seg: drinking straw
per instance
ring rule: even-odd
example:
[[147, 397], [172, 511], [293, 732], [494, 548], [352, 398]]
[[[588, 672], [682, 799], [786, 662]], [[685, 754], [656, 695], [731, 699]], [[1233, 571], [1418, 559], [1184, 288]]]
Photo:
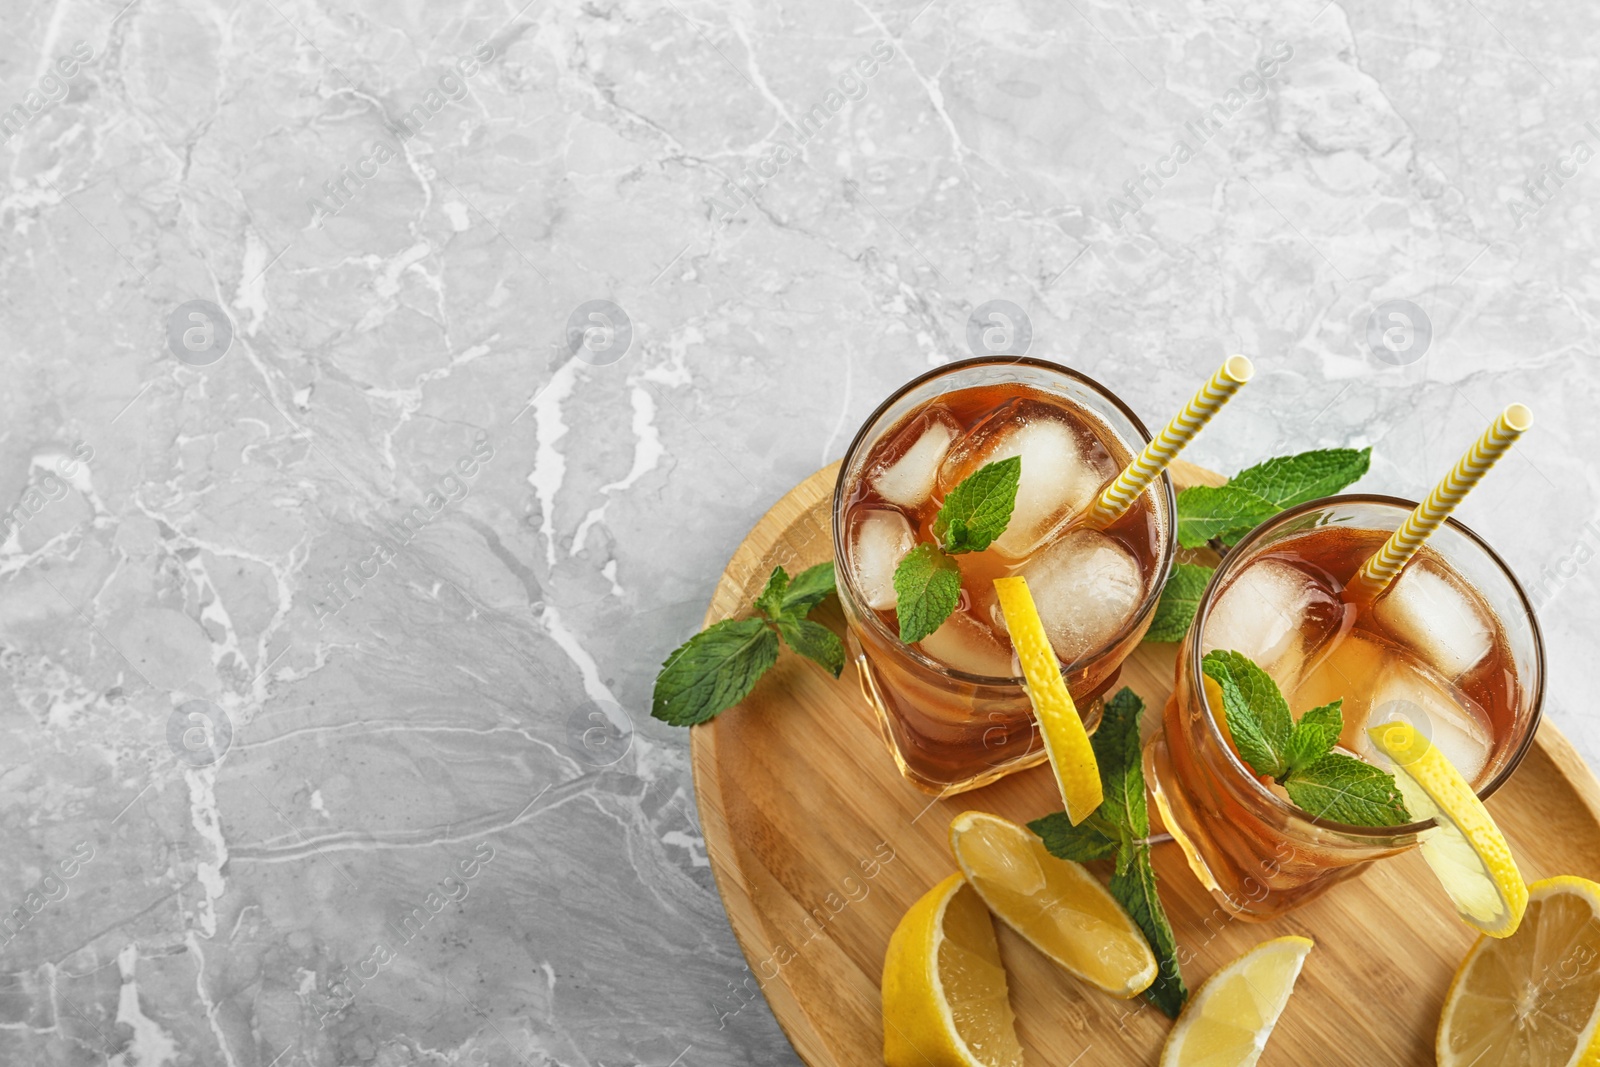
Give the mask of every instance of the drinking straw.
[[1367, 560], [1351, 583], [1351, 591], [1372, 600], [1385, 589], [1467, 494], [1532, 424], [1532, 410], [1515, 402], [1505, 409], [1405, 521], [1388, 539], [1379, 551]]
[[1253, 375], [1254, 369], [1250, 360], [1241, 355], [1230, 356], [1184, 407], [1103, 492], [1094, 508], [1094, 517], [1102, 527], [1118, 519], [1148, 486], [1159, 477], [1175, 457], [1199, 432], [1211, 418]]

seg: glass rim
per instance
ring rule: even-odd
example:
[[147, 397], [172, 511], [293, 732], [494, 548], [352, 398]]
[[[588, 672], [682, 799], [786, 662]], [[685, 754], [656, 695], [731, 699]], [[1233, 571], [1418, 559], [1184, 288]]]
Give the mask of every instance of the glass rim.
[[[831, 528], [837, 562], [847, 564], [842, 526], [844, 490], [851, 463], [866, 442], [867, 433], [900, 398], [930, 381], [963, 369], [984, 366], [1029, 366], [1061, 374], [1083, 385], [1108, 401], [1132, 425], [1142, 439], [1139, 449], [1153, 438], [1141, 419], [1119, 397], [1094, 378], [1062, 364], [1040, 358], [1016, 355], [975, 356], [947, 363], [920, 374], [896, 389], [866, 417], [845, 451], [833, 494]], [[1126, 640], [1156, 608], [1176, 557], [1176, 494], [1168, 472], [1164, 469], [1157, 482], [1146, 489], [1147, 493], [1160, 485], [1165, 493], [1167, 529], [1155, 572], [1143, 600], [1123, 628], [1094, 652], [1062, 667], [1066, 676], [1095, 662], [1097, 658]], [[971, 673], [944, 664], [911, 645], [900, 642], [871, 608], [856, 613], [856, 622], [897, 648], [917, 665], [958, 683], [991, 688], [1022, 688], [1026, 682], [1022, 676], [990, 676]], [[846, 564], [838, 581], [854, 593], [853, 573]]]
[[[1419, 502], [1384, 494], [1343, 494], [1310, 500], [1263, 521], [1232, 548], [1218, 565], [1200, 599], [1190, 631], [1194, 636], [1189, 654], [1190, 683], [1195, 687], [1212, 741], [1218, 745], [1236, 776], [1246, 781], [1254, 796], [1295, 821], [1352, 837], [1381, 839], [1414, 835], [1438, 826], [1434, 818], [1402, 825], [1377, 827], [1348, 824], [1311, 814], [1271, 792], [1244, 763], [1221, 732], [1204, 685], [1197, 681], [1203, 676], [1200, 633], [1218, 594], [1221, 581], [1232, 573], [1229, 562], [1246, 558], [1259, 541], [1285, 524], [1308, 513], [1344, 504], [1378, 504], [1411, 513]], [[1451, 516], [1444, 523], [1479, 549], [1509, 582], [1528, 623], [1533, 646], [1534, 684], [1531, 691], [1531, 706], [1523, 736], [1503, 766], [1484, 787], [1474, 792], [1481, 801], [1489, 798], [1509, 780], [1531, 748], [1542, 719], [1546, 664], [1542, 634], [1534, 608], [1519, 580], [1504, 559], [1474, 531]]]

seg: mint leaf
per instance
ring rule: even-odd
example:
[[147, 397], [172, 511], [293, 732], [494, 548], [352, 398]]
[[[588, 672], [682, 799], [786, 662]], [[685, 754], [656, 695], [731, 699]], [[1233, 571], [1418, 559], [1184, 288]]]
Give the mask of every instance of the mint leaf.
[[1170, 1018], [1176, 1018], [1189, 994], [1181, 975], [1175, 938], [1157, 892], [1157, 880], [1150, 858], [1148, 809], [1143, 774], [1139, 724], [1145, 705], [1131, 689], [1125, 687], [1105, 703], [1102, 723], [1090, 740], [1101, 772], [1104, 799], [1100, 808], [1075, 828], [1061, 811], [1028, 824], [1052, 854], [1079, 862], [1116, 856], [1108, 889], [1146, 936], [1160, 967], [1155, 981], [1145, 992], [1145, 997]]
[[1146, 999], [1171, 1018], [1176, 1018], [1189, 995], [1179, 967], [1175, 938], [1157, 891], [1157, 879], [1152, 866], [1147, 802], [1143, 772], [1140, 720], [1146, 705], [1131, 689], [1125, 687], [1105, 703], [1102, 721], [1092, 741], [1101, 772], [1105, 800], [1096, 814], [1117, 826], [1124, 833], [1108, 888], [1142, 931], [1156, 956], [1159, 969], [1157, 978], [1145, 992]]
[[844, 646], [839, 637], [826, 627], [809, 619], [785, 617], [777, 621], [778, 631], [790, 649], [813, 660], [821, 665], [837, 679], [842, 671], [845, 658]]
[[790, 581], [781, 601], [781, 615], [802, 618], [831, 593], [835, 592], [835, 578], [834, 563], [830, 561], [805, 569]]
[[931, 544], [923, 543], [914, 547], [900, 562], [892, 579], [898, 597], [897, 614], [901, 639], [906, 643], [915, 643], [937, 630], [955, 609], [960, 594], [960, 572], [954, 560]]
[[1222, 692], [1226, 722], [1235, 747], [1241, 756], [1258, 775], [1280, 778], [1288, 768], [1283, 757], [1295, 724], [1277, 683], [1247, 657], [1237, 652], [1216, 650], [1207, 654], [1202, 661], [1203, 672], [1217, 682]]
[[1291, 456], [1272, 458], [1238, 473], [1228, 483], [1229, 487], [1246, 490], [1282, 509], [1342, 491], [1366, 474], [1370, 466], [1371, 447], [1364, 449], [1330, 449], [1310, 451]]
[[834, 564], [829, 562], [808, 568], [791, 581], [783, 566], [774, 567], [763, 590], [752, 603], [759, 616], [737, 620], [724, 620], [691, 637], [667, 658], [656, 678], [652, 699], [652, 716], [674, 725], [688, 726], [703, 723], [747, 696], [761, 676], [775, 663], [780, 649], [779, 632], [791, 649], [816, 661], [837, 678], [842, 671], [845, 655], [841, 640], [824, 626], [804, 617], [835, 588]]
[[770, 574], [764, 590], [759, 594], [754, 603], [755, 609], [768, 618], [775, 621], [782, 613], [782, 605], [789, 583], [789, 577], [782, 566], [776, 566]]
[[1300, 808], [1313, 815], [1355, 826], [1390, 826], [1406, 824], [1412, 820], [1393, 776], [1377, 767], [1341, 753], [1330, 753], [1316, 762], [1295, 771], [1284, 783], [1291, 799]]
[[1182, 547], [1195, 548], [1203, 546], [1214, 537], [1238, 537], [1283, 509], [1245, 488], [1230, 483], [1221, 487], [1195, 486], [1184, 489], [1178, 495], [1177, 539]]
[[1307, 711], [1296, 724], [1275, 681], [1245, 656], [1236, 652], [1218, 650], [1205, 655], [1201, 669], [1221, 687], [1228, 728], [1238, 752], [1257, 774], [1272, 777], [1285, 787], [1291, 801], [1309, 814], [1356, 826], [1393, 826], [1411, 821], [1398, 786], [1391, 773], [1334, 750], [1342, 729], [1342, 699]]
[[1077, 826], [1073, 826], [1065, 812], [1061, 810], [1031, 822], [1027, 825], [1042, 841], [1048, 851], [1060, 858], [1082, 863], [1111, 858], [1117, 853], [1118, 840], [1107, 833], [1102, 822], [1092, 816]]
[[704, 722], [746, 697], [762, 674], [776, 661], [779, 649], [778, 636], [760, 618], [724, 620], [691, 637], [668, 657], [657, 677], [652, 698], [652, 716], [673, 725], [692, 725]]
[[947, 495], [932, 525], [931, 532], [946, 551], [952, 554], [985, 550], [1004, 531], [1012, 515], [1021, 471], [1021, 456], [1015, 456], [987, 464], [964, 479]]
[[898, 597], [897, 614], [901, 640], [909, 644], [922, 640], [940, 627], [958, 605], [961, 588], [961, 572], [950, 555], [984, 550], [1005, 530], [1013, 511], [1021, 469], [1020, 455], [984, 465], [953, 488], [940, 507], [931, 530], [939, 545], [919, 543], [900, 562], [892, 579]]
[[1284, 752], [1284, 760], [1291, 776], [1330, 753], [1338, 742], [1342, 729], [1342, 699], [1336, 699], [1332, 703], [1306, 711], [1295, 726], [1290, 736]]
[[1103, 801], [1097, 813], [1112, 825], [1125, 829], [1129, 838], [1135, 840], [1149, 837], [1149, 824], [1143, 774], [1139, 722], [1145, 703], [1129, 688], [1125, 687], [1104, 704], [1102, 719], [1091, 743], [1101, 772]]
[[1175, 937], [1160, 900], [1148, 845], [1128, 847], [1118, 858], [1117, 866], [1107, 887], [1141, 930], [1150, 944], [1158, 963], [1158, 976], [1144, 992], [1145, 998], [1171, 1019], [1177, 1019], [1188, 997], [1188, 991], [1181, 974]]
[[1206, 565], [1174, 563], [1172, 574], [1164, 587], [1151, 625], [1144, 638], [1148, 642], [1176, 642], [1182, 640], [1194, 618], [1202, 595], [1215, 569]]
[[1215, 538], [1232, 544], [1262, 522], [1289, 507], [1339, 492], [1363, 476], [1369, 470], [1371, 449], [1318, 449], [1290, 456], [1272, 458], [1240, 472], [1223, 487], [1193, 486], [1178, 493], [1177, 535], [1181, 547], [1198, 548]]

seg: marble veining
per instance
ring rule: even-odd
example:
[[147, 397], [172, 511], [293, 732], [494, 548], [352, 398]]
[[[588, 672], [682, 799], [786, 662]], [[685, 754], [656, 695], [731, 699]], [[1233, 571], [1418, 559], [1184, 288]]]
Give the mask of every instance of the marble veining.
[[250, 0], [20, 0], [0, 45], [0, 794], [0, 1062], [141, 1067], [384, 1064], [738, 1065], [798, 1063], [749, 979], [712, 881], [692, 795], [685, 734], [648, 718], [655, 666], [698, 625], [718, 573], [756, 517], [798, 480], [837, 457], [875, 403], [912, 374], [979, 350], [1020, 349], [1080, 366], [1159, 422], [1231, 351], [1249, 353], [1261, 371], [1189, 456], [1224, 470], [1305, 446], [1373, 445], [1370, 489], [1419, 496], [1501, 405], [1522, 399], [1539, 425], [1462, 510], [1536, 591], [1552, 663], [1547, 713], [1593, 763], [1600, 760], [1592, 635], [1600, 624], [1594, 164], [1600, 144], [1595, 10], [1551, 0], [1076, 3], [848, 0], [817, 5]]

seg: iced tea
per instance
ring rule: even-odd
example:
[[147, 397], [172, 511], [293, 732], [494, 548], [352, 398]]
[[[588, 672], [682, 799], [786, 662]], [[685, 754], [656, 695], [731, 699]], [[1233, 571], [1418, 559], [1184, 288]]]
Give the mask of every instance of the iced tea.
[[[1135, 418], [1091, 381], [1051, 364], [1022, 360], [977, 360], [954, 365], [909, 385], [864, 426], [841, 471], [835, 502], [835, 533], [841, 589], [867, 695], [879, 709], [890, 747], [907, 778], [935, 792], [971, 788], [1044, 756], [991, 581], [1012, 573], [1026, 576], [1078, 706], [1097, 718], [1099, 696], [1115, 682], [1122, 660], [1143, 636], [1172, 555], [1170, 484], [1163, 478], [1118, 519], [1101, 529], [1084, 520], [1098, 496], [1148, 438]], [[961, 571], [961, 595], [955, 611], [939, 629], [913, 646], [900, 642], [893, 575], [900, 561], [918, 542], [932, 542], [931, 525], [947, 492], [980, 467], [1015, 455], [1023, 458], [1016, 503], [1007, 529], [986, 550], [954, 557]]]
[[1398, 719], [1415, 725], [1485, 797], [1508, 776], [1532, 736], [1542, 693], [1542, 654], [1534, 615], [1513, 578], [1478, 539], [1455, 522], [1441, 530], [1376, 601], [1346, 593], [1353, 577], [1403, 520], [1412, 505], [1388, 498], [1346, 497], [1309, 503], [1257, 529], [1218, 570], [1179, 656], [1177, 684], [1166, 709], [1163, 732], [1146, 751], [1157, 806], [1203, 882], [1237, 911], [1270, 918], [1313, 897], [1367, 860], [1409, 848], [1422, 826], [1379, 828], [1345, 827], [1296, 809], [1281, 786], [1252, 772], [1230, 745], [1225, 717], [1200, 684], [1199, 660], [1214, 649], [1238, 651], [1274, 678], [1295, 715], [1342, 698], [1341, 751], [1376, 764], [1367, 727]]

